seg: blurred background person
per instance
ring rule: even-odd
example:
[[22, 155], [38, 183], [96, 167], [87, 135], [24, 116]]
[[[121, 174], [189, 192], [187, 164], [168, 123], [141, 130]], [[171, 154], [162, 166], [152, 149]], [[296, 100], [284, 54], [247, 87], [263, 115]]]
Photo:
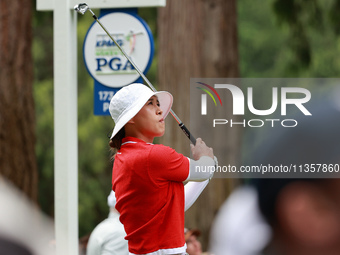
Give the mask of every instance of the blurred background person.
[[0, 237], [0, 254], [3, 255], [33, 255], [29, 249], [25, 246], [22, 244], [6, 238]]
[[198, 239], [198, 238], [201, 234], [201, 232], [197, 229], [189, 229], [185, 228], [184, 230], [186, 245], [187, 243], [187, 249], [186, 251], [188, 255], [213, 255], [207, 252], [202, 252], [202, 247], [201, 243]]
[[200, 241], [196, 238], [200, 236], [200, 234], [201, 234], [199, 230], [195, 229], [190, 230], [186, 228], [184, 230], [186, 245], [187, 243], [187, 251], [186, 249], [187, 254], [192, 255], [202, 255], [202, 249]]
[[[259, 194], [259, 206], [262, 213], [267, 221], [273, 229], [273, 233], [271, 241], [264, 250], [265, 254], [290, 254], [331, 255], [340, 254], [340, 179], [335, 178], [331, 179], [310, 179], [306, 180], [300, 179], [267, 179], [259, 180], [256, 187]], [[272, 194], [263, 194], [268, 192]]]
[[258, 205], [258, 196], [254, 187], [249, 185], [248, 186], [244, 185], [235, 189], [221, 207], [213, 223], [211, 232], [209, 249], [216, 255], [260, 255], [262, 251], [268, 244], [271, 238], [271, 229], [269, 225], [261, 214]]
[[[279, 174], [272, 175], [268, 178], [251, 178], [247, 185], [243, 185], [234, 191], [220, 209], [212, 227], [210, 248], [217, 255], [293, 255], [298, 254], [321, 255], [331, 255], [340, 254], [340, 183], [338, 167], [340, 162], [340, 122], [339, 91], [335, 91], [329, 96], [325, 96], [308, 108], [313, 115], [309, 118], [298, 118], [298, 126], [291, 128], [280, 128], [272, 132], [252, 156], [254, 165], [270, 165], [275, 166], [300, 165], [309, 170], [295, 173], [291, 173], [284, 178]], [[311, 164], [326, 166], [325, 171], [311, 172]]]
[[88, 242], [89, 240], [90, 234], [86, 234], [88, 235], [85, 235], [79, 238], [79, 255], [86, 255]]
[[9, 181], [0, 175], [0, 255], [50, 255], [55, 254], [55, 246], [50, 244], [54, 239], [54, 227], [52, 219], [51, 219], [41, 212], [39, 208], [23, 193]]
[[110, 212], [108, 218], [103, 221], [97, 225], [91, 234], [87, 246], [87, 255], [120, 255], [129, 254], [128, 249], [128, 242], [124, 238], [126, 235], [123, 225], [119, 220], [119, 214], [115, 207], [116, 201], [115, 194], [112, 190], [107, 199]]

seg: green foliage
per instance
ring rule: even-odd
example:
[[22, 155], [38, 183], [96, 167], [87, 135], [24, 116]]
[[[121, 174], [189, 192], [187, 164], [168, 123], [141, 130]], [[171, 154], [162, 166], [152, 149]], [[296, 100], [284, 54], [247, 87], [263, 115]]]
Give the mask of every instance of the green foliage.
[[54, 142], [53, 131], [53, 82], [51, 78], [47, 78], [40, 82], [35, 82], [34, 87], [34, 92], [36, 115], [36, 130], [37, 135], [36, 146], [36, 150], [39, 178], [39, 192], [38, 194], [39, 202], [43, 211], [50, 215], [54, 215], [54, 160], [54, 150], [53, 146]]
[[286, 63], [292, 56], [284, 50], [287, 49], [288, 31], [286, 28], [279, 30], [275, 24], [275, 16], [271, 11], [271, 6], [272, 0], [267, 0], [261, 1], [261, 5], [254, 1], [248, 1], [238, 1], [238, 23], [239, 57], [241, 77], [276, 77], [282, 75], [284, 67], [281, 63]]
[[322, 1], [320, 0], [304, 1], [300, 0], [262, 0], [260, 6], [259, 1], [254, 1], [238, 0], [238, 18], [240, 69], [241, 77], [338, 77], [339, 61], [337, 56], [340, 54], [339, 47], [338, 26], [336, 26], [336, 15], [340, 9], [339, 1], [333, 0]]
[[281, 24], [288, 24], [291, 30], [289, 38], [289, 46], [295, 54], [294, 62], [291, 62], [291, 67], [295, 69], [301, 67], [299, 68], [304, 68], [308, 67], [311, 61], [311, 53], [310, 46], [307, 34], [307, 27], [311, 26], [321, 31], [322, 27], [323, 27], [322, 12], [317, 0], [311, 0], [307, 3], [302, 1], [294, 0], [276, 0], [273, 5], [273, 8]]
[[47, 12], [39, 12], [35, 11], [33, 21], [33, 34], [34, 38], [32, 48], [34, 63], [34, 91], [36, 118], [36, 153], [39, 177], [38, 188], [39, 188], [38, 199], [41, 207], [44, 212], [52, 216], [54, 215], [54, 150], [53, 121], [53, 16]]

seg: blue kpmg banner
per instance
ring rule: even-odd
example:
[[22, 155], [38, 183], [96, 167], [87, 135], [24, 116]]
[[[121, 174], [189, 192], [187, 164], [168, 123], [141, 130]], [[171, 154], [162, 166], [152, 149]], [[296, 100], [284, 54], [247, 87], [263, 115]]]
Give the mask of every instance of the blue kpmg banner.
[[[89, 29], [85, 38], [83, 48], [83, 55], [86, 68], [89, 73], [94, 80], [94, 115], [109, 115], [109, 103], [113, 95], [121, 88], [132, 83], [138, 82], [143, 83], [142, 79], [135, 69], [99, 24], [95, 21]], [[102, 10], [98, 18], [100, 21], [123, 50], [129, 55], [132, 60], [145, 75], [151, 65], [154, 52], [154, 44], [151, 30], [143, 19], [137, 15], [137, 8], [128, 8], [126, 9], [108, 9]]]

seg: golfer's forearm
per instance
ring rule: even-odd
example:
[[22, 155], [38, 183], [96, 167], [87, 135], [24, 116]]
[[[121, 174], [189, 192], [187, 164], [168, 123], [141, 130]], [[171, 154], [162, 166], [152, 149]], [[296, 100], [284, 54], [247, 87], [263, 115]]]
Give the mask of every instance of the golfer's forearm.
[[202, 156], [198, 161], [190, 159], [190, 168], [188, 177], [187, 177], [186, 181], [203, 181], [209, 179], [211, 179], [214, 173], [217, 162], [217, 160], [215, 160], [207, 156]]
[[208, 180], [201, 182], [189, 182], [185, 185], [184, 190], [185, 188], [185, 211], [188, 210], [197, 199], [201, 193], [207, 185], [209, 182], [209, 178]]

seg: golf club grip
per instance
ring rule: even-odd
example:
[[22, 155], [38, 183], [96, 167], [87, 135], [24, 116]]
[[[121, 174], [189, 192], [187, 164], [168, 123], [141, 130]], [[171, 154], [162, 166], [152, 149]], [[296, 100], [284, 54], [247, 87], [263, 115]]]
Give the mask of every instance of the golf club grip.
[[180, 123], [179, 126], [187, 137], [188, 137], [193, 144], [196, 145], [196, 139], [192, 136], [190, 132], [183, 123]]

